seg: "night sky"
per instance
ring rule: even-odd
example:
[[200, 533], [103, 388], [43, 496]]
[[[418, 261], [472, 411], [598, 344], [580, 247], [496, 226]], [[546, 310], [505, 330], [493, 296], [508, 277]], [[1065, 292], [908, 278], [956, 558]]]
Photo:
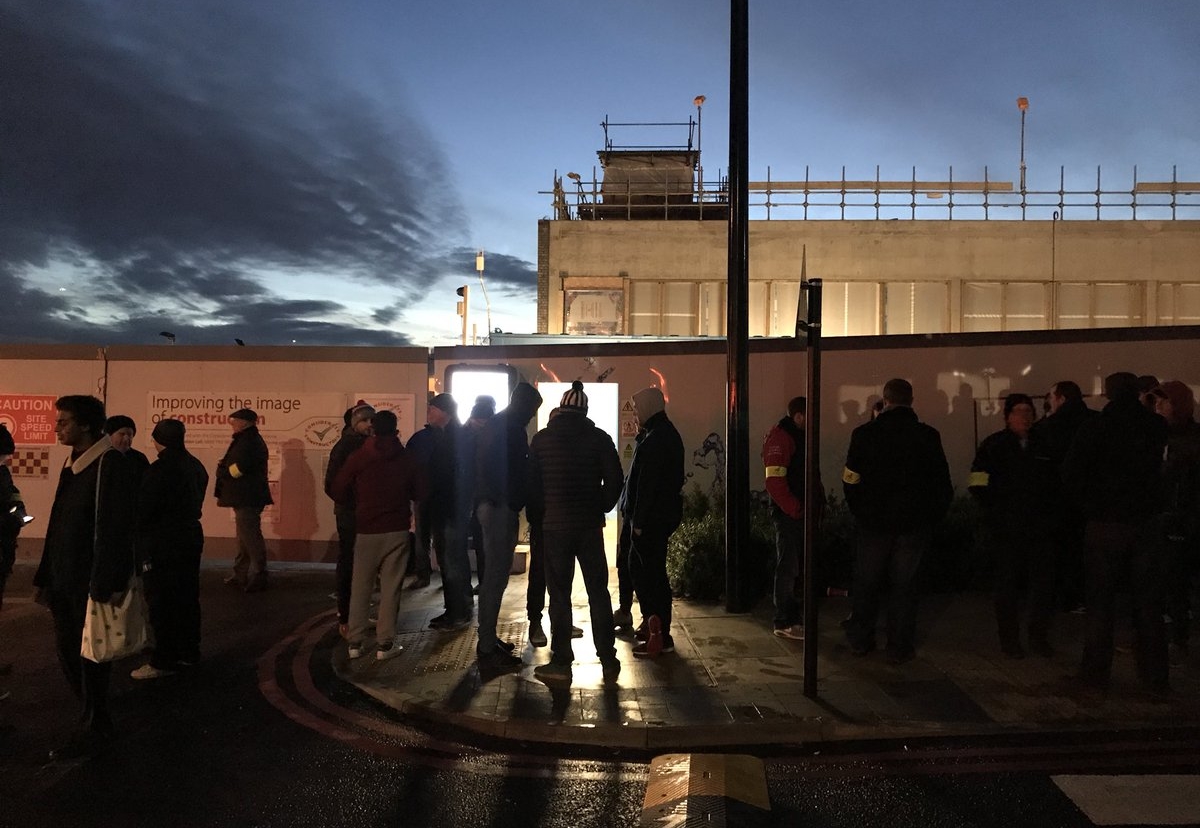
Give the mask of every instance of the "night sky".
[[[603, 137], [599, 121], [687, 121], [693, 96], [704, 93], [704, 165], [709, 179], [726, 167], [729, 4], [696, 0], [614, 0], [605, 3], [487, 2], [396, 3], [361, 0], [191, 0], [185, 3], [0, 1], [0, 342], [151, 343], [169, 329], [181, 343], [450, 345], [460, 332], [453, 288], [476, 282], [474, 251], [485, 249], [494, 325], [519, 333], [535, 329], [536, 221], [550, 214], [553, 174], [574, 170], [590, 178]], [[1019, 94], [1030, 97], [1026, 144], [1030, 186], [1056, 187], [1061, 164], [1071, 181], [1094, 182], [1097, 164], [1116, 190], [1130, 187], [1135, 163], [1140, 180], [1200, 179], [1200, 4], [1189, 2], [808, 2], [751, 0], [751, 178], [820, 178], [873, 176], [942, 179], [952, 164], [958, 179], [1017, 179]], [[472, 291], [472, 316], [483, 326], [482, 292]]]

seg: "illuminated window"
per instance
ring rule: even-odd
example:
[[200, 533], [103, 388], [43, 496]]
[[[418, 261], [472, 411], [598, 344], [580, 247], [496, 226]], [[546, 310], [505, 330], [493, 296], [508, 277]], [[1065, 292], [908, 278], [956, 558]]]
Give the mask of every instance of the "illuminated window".
[[1158, 323], [1165, 325], [1193, 325], [1200, 324], [1200, 284], [1190, 283], [1163, 283], [1158, 285], [1157, 314]]
[[1047, 328], [1047, 286], [1043, 282], [964, 282], [962, 290], [962, 328], [963, 332], [984, 331], [1040, 330]]
[[888, 282], [883, 285], [885, 314], [883, 332], [889, 334], [940, 333], [949, 331], [949, 287], [947, 282]]

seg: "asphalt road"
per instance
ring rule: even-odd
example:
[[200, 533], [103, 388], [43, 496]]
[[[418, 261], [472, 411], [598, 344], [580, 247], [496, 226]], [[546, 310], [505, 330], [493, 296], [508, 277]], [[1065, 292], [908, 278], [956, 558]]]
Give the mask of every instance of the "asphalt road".
[[[13, 726], [0, 740], [0, 826], [389, 826], [641, 826], [648, 756], [603, 749], [583, 751], [461, 740], [453, 732], [421, 733], [331, 674], [327, 650], [334, 645], [330, 572], [277, 573], [267, 594], [246, 596], [223, 587], [219, 570], [203, 572], [204, 661], [188, 673], [143, 683], [127, 678], [137, 659], [121, 663], [114, 674], [113, 711], [121, 734], [106, 752], [88, 760], [66, 763], [48, 761], [48, 751], [68, 735], [78, 710], [54, 660], [49, 615], [29, 601], [31, 569], [21, 566], [15, 575], [0, 620], [0, 663], [13, 662], [13, 674], [0, 681], [13, 695], [0, 703], [0, 722]], [[1167, 774], [1190, 780], [1200, 766], [1194, 737], [1135, 734], [913, 745], [890, 743], [779, 748], [764, 752], [772, 810], [769, 824], [781, 826], [1081, 826], [1094, 824], [1055, 779], [1080, 771], [1103, 774]], [[317, 627], [329, 628], [315, 651], [304, 651], [300, 644]]]

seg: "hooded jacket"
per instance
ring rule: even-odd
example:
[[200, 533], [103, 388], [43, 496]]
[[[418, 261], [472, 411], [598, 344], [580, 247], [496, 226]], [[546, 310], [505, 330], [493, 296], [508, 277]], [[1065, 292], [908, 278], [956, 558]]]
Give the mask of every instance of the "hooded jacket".
[[682, 489], [684, 481], [684, 453], [681, 437], [665, 411], [659, 411], [648, 418], [638, 435], [628, 477], [621, 495], [621, 511], [627, 523], [643, 532], [672, 533], [679, 525], [682, 515]]
[[411, 502], [424, 502], [427, 495], [425, 478], [407, 453], [396, 435], [374, 435], [367, 440], [362, 447], [349, 457], [333, 481], [332, 494], [335, 500], [342, 501], [351, 496], [354, 500], [357, 529], [359, 534], [379, 534], [409, 530], [411, 522]]

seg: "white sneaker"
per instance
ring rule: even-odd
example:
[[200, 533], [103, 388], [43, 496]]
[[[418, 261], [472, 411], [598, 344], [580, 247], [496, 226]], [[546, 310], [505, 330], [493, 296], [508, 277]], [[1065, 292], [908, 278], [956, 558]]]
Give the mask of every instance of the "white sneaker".
[[376, 652], [376, 661], [384, 661], [399, 655], [403, 651], [403, 646], [393, 640], [379, 643]]
[[131, 678], [138, 680], [143, 680], [154, 679], [167, 676], [174, 675], [176, 671], [155, 667], [148, 662], [140, 667], [133, 670], [130, 674]]
[[774, 636], [792, 640], [804, 640], [804, 627], [800, 624], [795, 624], [788, 626], [774, 629]]
[[347, 655], [349, 659], [358, 659], [363, 655], [364, 651], [362, 643], [358, 643], [348, 644]]

